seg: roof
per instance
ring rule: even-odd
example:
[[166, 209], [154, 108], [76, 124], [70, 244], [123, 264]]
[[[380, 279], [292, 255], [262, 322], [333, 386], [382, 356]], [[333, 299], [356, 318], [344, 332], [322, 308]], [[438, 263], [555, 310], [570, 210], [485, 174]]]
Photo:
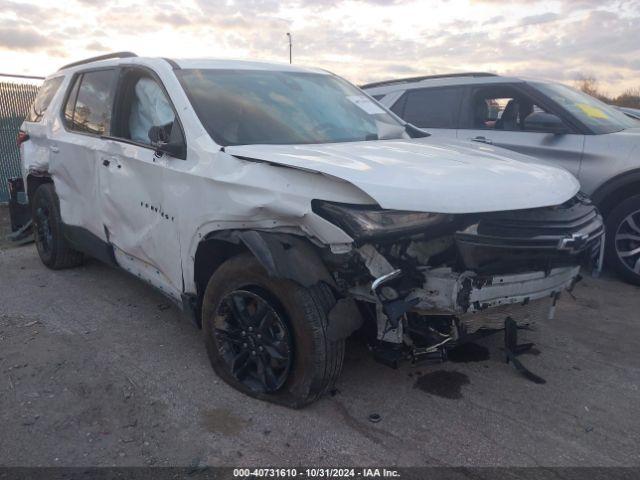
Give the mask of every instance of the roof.
[[320, 69], [303, 67], [286, 63], [224, 59], [200, 58], [190, 58], [188, 59], [172, 59], [182, 68], [226, 69], [247, 70], [260, 70], [283, 71], [317, 73], [327, 74], [327, 71]]
[[371, 83], [363, 85], [359, 88], [365, 89], [404, 83], [409, 83], [433, 79], [442, 78], [465, 77], [487, 77], [496, 76], [495, 74], [484, 72], [466, 72], [464, 73], [441, 74], [435, 75], [423, 76], [395, 79]]
[[225, 59], [199, 58], [175, 59], [152, 57], [139, 57], [135, 54], [131, 52], [116, 52], [114, 53], [89, 58], [68, 64], [60, 68], [59, 71], [65, 70], [74, 71], [80, 68], [99, 66], [106, 66], [122, 64], [143, 64], [154, 63], [160, 60], [168, 63], [174, 68], [228, 69], [241, 70], [262, 70], [300, 72], [328, 74], [325, 70], [315, 69], [302, 67], [285, 63], [252, 61]]
[[399, 90], [405, 90], [417, 88], [456, 85], [488, 84], [511, 83], [521, 83], [526, 81], [520, 78], [501, 76], [494, 74], [479, 72], [472, 72], [468, 73], [449, 74], [417, 77], [379, 82], [364, 85], [360, 87], [364, 89], [370, 94], [384, 93], [385, 94]]

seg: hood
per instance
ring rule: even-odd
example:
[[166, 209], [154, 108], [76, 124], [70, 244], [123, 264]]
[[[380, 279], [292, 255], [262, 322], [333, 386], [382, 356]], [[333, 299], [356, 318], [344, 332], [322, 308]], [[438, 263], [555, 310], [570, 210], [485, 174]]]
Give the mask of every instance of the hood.
[[383, 208], [388, 209], [445, 213], [473, 213], [534, 208], [561, 204], [576, 194], [579, 189], [579, 182], [569, 172], [554, 167], [521, 162], [517, 159], [526, 157], [503, 149], [466, 142], [431, 137], [421, 140], [392, 140], [303, 145], [250, 145], [225, 147], [228, 154], [324, 173], [351, 183], [373, 198]]

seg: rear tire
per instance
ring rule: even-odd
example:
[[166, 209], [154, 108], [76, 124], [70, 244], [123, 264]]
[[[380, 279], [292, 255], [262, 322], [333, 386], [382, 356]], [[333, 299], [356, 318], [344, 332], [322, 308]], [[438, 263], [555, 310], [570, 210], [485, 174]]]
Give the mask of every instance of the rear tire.
[[[207, 351], [214, 370], [229, 385], [250, 396], [294, 408], [300, 408], [313, 402], [332, 388], [341, 371], [344, 355], [344, 340], [332, 341], [327, 338], [327, 314], [335, 303], [335, 297], [327, 285], [319, 284], [311, 288], [305, 288], [289, 280], [271, 278], [257, 260], [251, 254], [242, 254], [228, 260], [217, 269], [209, 281], [203, 298], [202, 323]], [[259, 325], [269, 323], [269, 328], [258, 329]], [[264, 374], [265, 368], [270, 369], [269, 375]]]
[[609, 214], [606, 221], [607, 234], [606, 243], [606, 256], [608, 265], [613, 267], [621, 277], [631, 284], [640, 285], [640, 195], [636, 195], [625, 200], [615, 207]]
[[70, 268], [80, 265], [83, 260], [83, 254], [71, 248], [63, 233], [63, 225], [61, 219], [58, 199], [53, 184], [47, 183], [37, 188], [31, 202], [33, 225], [36, 246], [41, 260], [48, 268], [55, 270]]

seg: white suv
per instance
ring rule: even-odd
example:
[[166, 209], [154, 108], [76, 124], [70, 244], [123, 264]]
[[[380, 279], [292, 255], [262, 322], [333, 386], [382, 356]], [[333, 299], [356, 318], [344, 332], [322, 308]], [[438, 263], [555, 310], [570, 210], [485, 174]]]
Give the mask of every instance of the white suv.
[[25, 183], [32, 208], [37, 248], [43, 263], [54, 270], [78, 265], [86, 254], [116, 265], [158, 288], [201, 324], [213, 368], [226, 382], [249, 395], [295, 407], [311, 403], [333, 385], [341, 369], [345, 338], [360, 327], [371, 332], [371, 348], [377, 358], [393, 366], [400, 360], [445, 355], [447, 348], [486, 332], [533, 321], [551, 311], [560, 292], [575, 283], [581, 263], [598, 264], [603, 226], [597, 210], [578, 192], [578, 181], [562, 169], [521, 163], [517, 154], [473, 144], [412, 140], [425, 133], [406, 124], [344, 80], [324, 71], [275, 64], [209, 60], [172, 60], [119, 53], [68, 65], [47, 78], [19, 135]]

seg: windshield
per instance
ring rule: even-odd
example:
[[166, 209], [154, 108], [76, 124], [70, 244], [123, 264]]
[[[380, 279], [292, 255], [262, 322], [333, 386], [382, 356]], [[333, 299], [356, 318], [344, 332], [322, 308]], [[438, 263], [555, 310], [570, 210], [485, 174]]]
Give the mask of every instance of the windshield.
[[600, 101], [593, 97], [572, 88], [560, 84], [534, 83], [533, 85], [539, 90], [566, 109], [583, 123], [589, 127], [597, 134], [602, 134], [615, 132], [628, 128], [637, 128], [638, 124], [617, 109]]
[[251, 70], [184, 69], [176, 73], [198, 117], [212, 138], [220, 145], [273, 144], [308, 144], [406, 138], [405, 127], [379, 105], [351, 84], [333, 75], [317, 73]]

